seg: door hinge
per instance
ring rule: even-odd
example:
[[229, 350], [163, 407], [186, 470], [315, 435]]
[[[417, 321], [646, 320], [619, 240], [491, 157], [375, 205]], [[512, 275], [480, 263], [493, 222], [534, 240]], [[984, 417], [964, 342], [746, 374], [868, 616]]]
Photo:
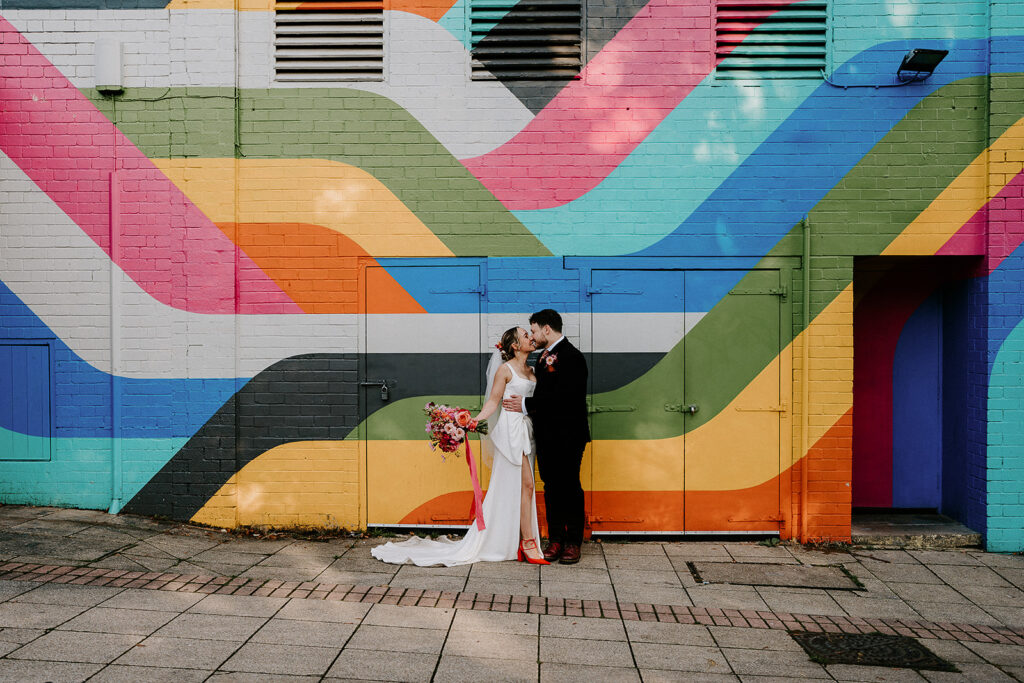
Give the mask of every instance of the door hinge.
[[597, 413], [624, 412], [635, 412], [638, 408], [633, 405], [610, 405], [600, 406], [588, 405], [588, 412], [592, 414]]
[[730, 295], [765, 295], [778, 296], [785, 299], [787, 295], [787, 289], [784, 285], [779, 287], [764, 289], [734, 289], [729, 292]]
[[736, 518], [732, 517], [728, 518], [728, 522], [783, 522], [784, 520], [781, 513], [775, 513], [766, 516], [755, 518]]
[[784, 413], [788, 410], [786, 402], [779, 405], [761, 407], [743, 407], [737, 406], [734, 410], [741, 412], [771, 412]]
[[644, 291], [638, 290], [615, 290], [591, 287], [586, 290], [586, 294], [588, 297], [594, 294], [628, 295], [642, 295]]
[[476, 288], [458, 289], [430, 289], [429, 294], [448, 294], [471, 293], [475, 293], [481, 296], [486, 296], [486, 285], [482, 285]]

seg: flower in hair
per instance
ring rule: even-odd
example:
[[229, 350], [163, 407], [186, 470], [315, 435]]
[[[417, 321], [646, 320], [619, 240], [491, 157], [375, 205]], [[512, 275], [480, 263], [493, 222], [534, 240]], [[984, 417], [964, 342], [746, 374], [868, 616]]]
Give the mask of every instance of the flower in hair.
[[502, 346], [500, 342], [494, 345], [496, 349], [501, 350], [502, 350]]

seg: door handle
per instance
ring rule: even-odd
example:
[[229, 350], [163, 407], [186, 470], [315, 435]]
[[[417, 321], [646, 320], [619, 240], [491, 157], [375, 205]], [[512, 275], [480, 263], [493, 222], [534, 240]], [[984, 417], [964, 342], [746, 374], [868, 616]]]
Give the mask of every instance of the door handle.
[[664, 408], [666, 412], [678, 412], [693, 415], [699, 411], [699, 407], [695, 404], [665, 404]]

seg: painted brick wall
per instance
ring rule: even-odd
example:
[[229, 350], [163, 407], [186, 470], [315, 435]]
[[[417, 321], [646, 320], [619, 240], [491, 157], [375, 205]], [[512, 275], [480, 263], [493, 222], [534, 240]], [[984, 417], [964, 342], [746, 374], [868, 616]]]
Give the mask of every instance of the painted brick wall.
[[[1005, 40], [986, 53], [985, 35], [1014, 36], [1024, 32], [1024, 15], [1014, 2], [914, 0], [833, 1], [830, 69], [851, 82], [889, 77], [914, 41], [943, 41], [954, 49], [945, 67], [960, 75], [936, 93], [925, 84], [884, 91], [829, 89], [817, 81], [713, 82], [712, 3], [590, 0], [586, 14], [588, 66], [579, 81], [537, 88], [469, 79], [462, 2], [438, 22], [412, 12], [389, 12], [387, 73], [384, 82], [281, 88], [272, 79], [273, 13], [221, 10], [17, 10], [0, 12], [56, 69], [56, 74], [3, 93], [6, 111], [33, 108], [39, 120], [70, 111], [37, 102], [40, 92], [81, 90], [73, 116], [100, 113], [80, 140], [40, 139], [105, 172], [119, 165], [124, 220], [131, 225], [114, 254], [106, 231], [87, 236], [77, 223], [109, 211], [109, 179], [69, 175], [73, 167], [36, 172], [7, 145], [0, 159], [0, 276], [12, 297], [3, 300], [2, 338], [45, 336], [61, 343], [55, 354], [55, 436], [52, 467], [6, 464], [1, 492], [22, 501], [104, 508], [150, 487], [140, 512], [192, 516], [211, 524], [358, 525], [365, 522], [365, 459], [358, 399], [359, 353], [366, 353], [362, 267], [394, 257], [473, 257], [485, 266], [487, 295], [479, 349], [542, 306], [566, 311], [566, 333], [586, 349], [591, 342], [589, 271], [617, 261], [647, 267], [657, 257], [702, 257], [701, 267], [739, 267], [728, 258], [802, 257], [798, 220], [807, 214], [813, 231], [811, 329], [803, 330], [799, 275], [793, 281], [789, 387], [795, 400], [791, 420], [810, 410], [809, 453], [795, 427], [783, 502], [789, 533], [800, 529], [800, 467], [809, 468], [809, 536], [819, 540], [849, 536], [851, 461], [853, 257], [865, 255], [933, 255], [985, 197], [998, 191], [1022, 171], [1021, 78], [978, 73], [1023, 71], [1019, 46]], [[1006, 425], [1018, 424], [1020, 362], [1022, 194], [1012, 188], [988, 206], [994, 273], [974, 287], [969, 448], [972, 526], [988, 530], [994, 548], [1021, 548], [1024, 437]], [[127, 92], [116, 100], [93, 91], [93, 43], [102, 34], [123, 40]], [[34, 79], [36, 67], [6, 58], [4, 77]], [[122, 436], [122, 480], [113, 472], [111, 436]], [[410, 287], [408, 308], [429, 300], [429, 292]], [[808, 377], [811, 405], [801, 406], [799, 388]], [[112, 124], [125, 136], [115, 151]], [[113, 394], [110, 372], [123, 375]], [[169, 229], [145, 233], [154, 221]]]

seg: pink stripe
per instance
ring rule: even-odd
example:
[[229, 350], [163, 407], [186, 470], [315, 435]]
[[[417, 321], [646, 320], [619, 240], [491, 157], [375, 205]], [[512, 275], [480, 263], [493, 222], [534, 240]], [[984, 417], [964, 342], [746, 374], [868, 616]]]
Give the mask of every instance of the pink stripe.
[[983, 207], [966, 222], [936, 253], [940, 255], [970, 255], [985, 254], [986, 247], [985, 242], [986, 226], [989, 232], [988, 255], [985, 274], [989, 273], [1000, 265], [1024, 240], [1024, 170], [1012, 179]]
[[302, 310], [244, 254], [238, 253], [238, 306], [235, 302], [235, 264], [237, 248], [198, 208], [75, 87], [8, 22], [0, 16], [0, 101], [4, 110], [0, 122], [0, 147], [93, 241], [110, 255], [109, 197], [111, 172], [116, 170], [120, 185], [120, 250], [112, 256], [120, 267], [155, 299], [173, 307], [199, 313], [296, 313]]
[[485, 155], [461, 161], [508, 209], [542, 209], [569, 203], [598, 185], [715, 67], [711, 0], [651, 0], [584, 68], [581, 79], [571, 82], [514, 139]]

